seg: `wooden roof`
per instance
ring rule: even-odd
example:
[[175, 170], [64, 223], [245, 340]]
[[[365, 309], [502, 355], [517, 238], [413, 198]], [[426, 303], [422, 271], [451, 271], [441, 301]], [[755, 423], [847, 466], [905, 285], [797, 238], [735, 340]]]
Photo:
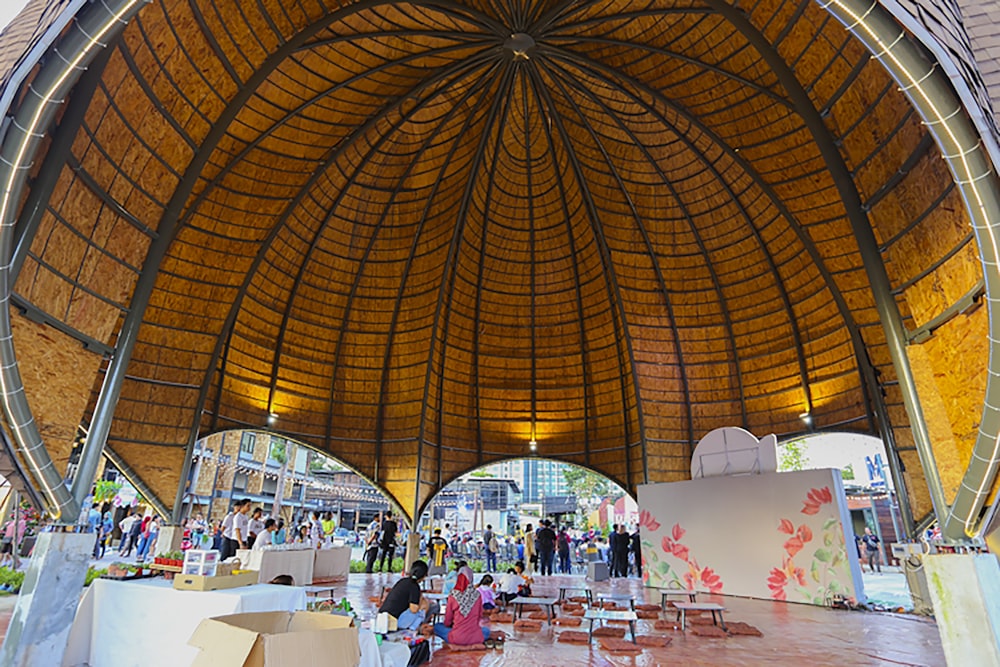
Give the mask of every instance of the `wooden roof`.
[[[891, 363], [840, 191], [856, 187], [871, 221], [908, 329], [917, 330], [981, 283], [977, 249], [951, 177], [918, 117], [883, 69], [817, 4], [767, 0], [740, 3], [750, 27], [737, 27], [715, 2], [496, 0], [327, 3], [158, 0], [142, 10], [103, 66], [88, 108], [16, 284], [17, 296], [77, 338], [113, 346], [143, 264], [159, 272], [113, 425], [110, 445], [169, 505], [191, 434], [262, 425], [276, 413], [276, 428], [354, 466], [411, 512], [456, 475], [490, 461], [526, 455], [532, 438], [542, 455], [592, 467], [624, 485], [687, 478], [693, 444], [712, 428], [738, 424], [760, 435], [801, 433], [806, 411], [817, 429], [875, 430], [871, 395], [883, 391], [918, 507], [928, 507]], [[922, 352], [929, 378], [948, 367], [963, 379], [938, 391], [955, 449], [971, 448], [975, 429], [961, 416], [982, 403], [986, 319], [975, 314], [945, 323]], [[764, 52], [776, 53], [823, 121], [854, 181], [837, 186], [789, 86]], [[47, 397], [43, 385], [28, 389], [41, 422], [70, 424], [82, 416]], [[25, 377], [39, 377], [66, 357], [37, 354], [26, 362]], [[102, 379], [94, 360], [78, 382], [94, 397]], [[146, 256], [161, 236], [171, 242], [158, 268]], [[860, 366], [871, 360], [880, 386], [865, 388]]]

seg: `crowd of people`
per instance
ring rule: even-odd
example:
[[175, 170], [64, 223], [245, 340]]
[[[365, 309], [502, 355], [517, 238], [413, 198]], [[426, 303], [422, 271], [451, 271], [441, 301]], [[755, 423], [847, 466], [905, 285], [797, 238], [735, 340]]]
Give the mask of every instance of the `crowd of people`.
[[597, 560], [606, 561], [612, 577], [642, 576], [642, 567], [638, 526], [630, 533], [624, 524], [614, 524], [606, 538], [596, 530], [581, 531], [543, 519], [537, 527], [529, 523], [512, 535], [500, 535], [488, 523], [479, 539], [469, 534], [456, 534], [447, 523], [441, 528], [435, 528], [432, 535], [421, 540], [421, 552], [428, 558], [432, 575], [443, 568], [445, 558], [460, 558], [483, 561], [486, 572], [496, 572], [498, 560], [510, 563], [523, 561], [529, 573], [537, 572], [544, 576], [556, 573], [570, 574], [574, 566]]

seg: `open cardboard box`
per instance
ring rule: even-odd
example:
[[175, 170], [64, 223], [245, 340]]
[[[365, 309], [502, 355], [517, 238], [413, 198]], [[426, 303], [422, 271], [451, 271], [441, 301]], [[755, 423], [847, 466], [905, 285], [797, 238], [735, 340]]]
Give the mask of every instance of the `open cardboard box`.
[[235, 614], [203, 620], [187, 643], [201, 650], [192, 667], [277, 667], [291, 665], [298, 667], [356, 667], [360, 662], [360, 650], [357, 630], [349, 616], [301, 612], [270, 612]]
[[258, 571], [244, 571], [240, 573], [227, 576], [210, 576], [180, 573], [175, 576], [173, 582], [173, 589], [180, 590], [212, 591], [252, 585], [258, 583], [259, 575]]

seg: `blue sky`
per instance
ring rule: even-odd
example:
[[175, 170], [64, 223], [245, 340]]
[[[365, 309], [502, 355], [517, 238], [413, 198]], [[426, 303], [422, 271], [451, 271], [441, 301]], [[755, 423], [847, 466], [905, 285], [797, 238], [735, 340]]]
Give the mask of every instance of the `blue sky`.
[[22, 8], [27, 2], [27, 0], [3, 0], [0, 4], [0, 27], [5, 27]]

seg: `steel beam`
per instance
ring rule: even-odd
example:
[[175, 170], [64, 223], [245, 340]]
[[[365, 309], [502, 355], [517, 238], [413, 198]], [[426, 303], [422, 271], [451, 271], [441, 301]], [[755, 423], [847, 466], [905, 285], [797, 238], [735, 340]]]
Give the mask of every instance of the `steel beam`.
[[994, 305], [1000, 290], [1000, 190], [993, 159], [949, 79], [924, 49], [917, 44], [879, 3], [868, 0], [821, 0], [819, 4], [840, 21], [872, 52], [901, 87], [934, 136], [962, 194], [979, 246], [987, 297], [990, 307], [989, 328], [990, 354], [984, 411], [970, 461], [951, 508], [938, 506], [944, 503], [943, 490], [935, 467], [929, 440], [915, 439], [935, 505], [935, 513], [947, 540], [962, 541], [975, 536], [979, 529], [979, 515], [996, 479], [1000, 459], [1000, 315]]
[[59, 472], [55, 468], [43, 442], [26, 397], [17, 362], [12, 335], [9, 304], [13, 287], [13, 278], [10, 272], [15, 229], [14, 220], [31, 165], [55, 116], [89, 64], [120, 34], [126, 24], [145, 5], [145, 0], [111, 0], [94, 4], [80, 13], [72, 29], [50, 51], [51, 56], [28, 87], [29, 92], [18, 109], [0, 147], [0, 179], [3, 189], [0, 205], [0, 378], [2, 382], [0, 400], [16, 446], [41, 489], [49, 514], [58, 522], [69, 523], [77, 521], [80, 506], [66, 487]]

